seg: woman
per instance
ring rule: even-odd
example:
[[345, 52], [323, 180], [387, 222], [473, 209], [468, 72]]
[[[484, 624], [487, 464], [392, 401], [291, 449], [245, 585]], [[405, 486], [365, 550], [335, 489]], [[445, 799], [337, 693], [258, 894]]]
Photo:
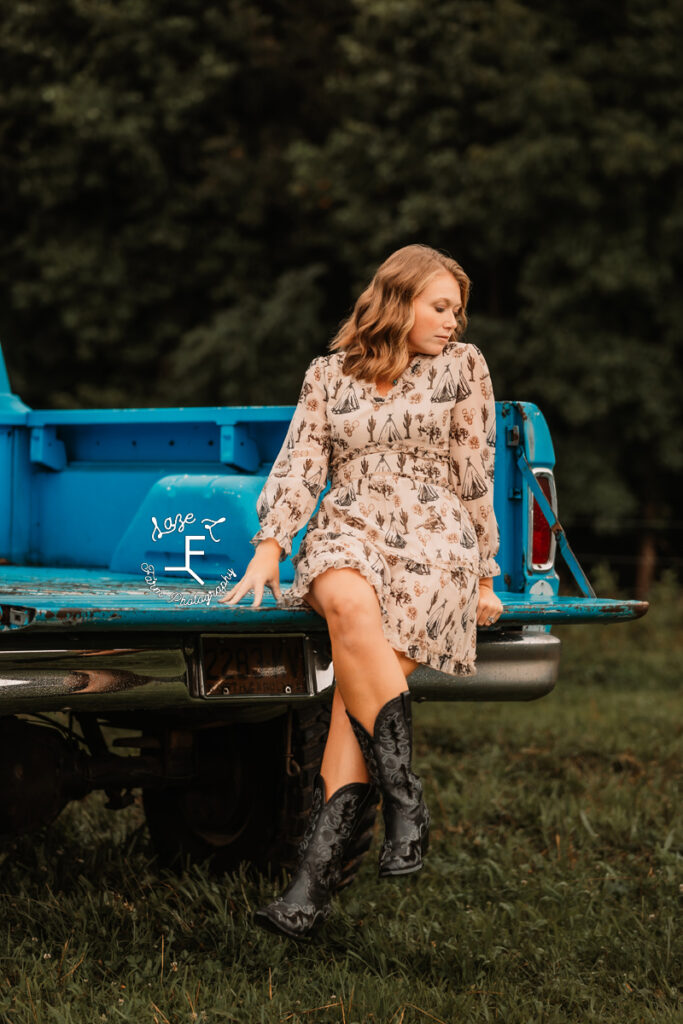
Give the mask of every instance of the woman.
[[[380, 858], [380, 878], [418, 872], [428, 845], [430, 818], [419, 777], [412, 771], [412, 723], [407, 677], [421, 662], [457, 676], [475, 672], [476, 627], [493, 625], [503, 608], [493, 589], [499, 538], [493, 507], [495, 404], [487, 364], [477, 347], [462, 342], [470, 283], [459, 263], [424, 245], [409, 245], [393, 253], [379, 268], [330, 345], [330, 354], [312, 360], [284, 443], [257, 501], [260, 529], [250, 542], [258, 547], [243, 576], [223, 600], [232, 606], [253, 588], [255, 607], [260, 605], [265, 585], [285, 607], [303, 601], [327, 620], [336, 682], [329, 732], [297, 868], [283, 894], [254, 915], [261, 927], [296, 938], [306, 938], [328, 916], [343, 864], [368, 809], [381, 793], [385, 832]], [[293, 536], [308, 520], [330, 475], [331, 487], [309, 524], [295, 559], [295, 580], [284, 598], [280, 591], [278, 563], [289, 555]]]

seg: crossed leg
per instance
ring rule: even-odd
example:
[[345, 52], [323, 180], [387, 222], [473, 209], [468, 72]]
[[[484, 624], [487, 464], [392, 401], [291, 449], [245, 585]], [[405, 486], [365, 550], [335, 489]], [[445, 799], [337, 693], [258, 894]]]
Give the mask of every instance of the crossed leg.
[[333, 701], [330, 726], [320, 771], [325, 782], [328, 799], [341, 786], [351, 782], [367, 782], [369, 777], [363, 756], [345, 712], [346, 708], [372, 735], [376, 714], [385, 703], [406, 689], [406, 678], [419, 664], [391, 646], [383, 634], [381, 611], [375, 590], [358, 570], [350, 568], [327, 569], [314, 579], [304, 599], [327, 622], [331, 643], [336, 685]]

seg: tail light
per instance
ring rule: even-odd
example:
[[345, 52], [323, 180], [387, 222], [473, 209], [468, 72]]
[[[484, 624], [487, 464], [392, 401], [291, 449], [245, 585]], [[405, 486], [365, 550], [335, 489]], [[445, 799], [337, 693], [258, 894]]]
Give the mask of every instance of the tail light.
[[[534, 497], [531, 518], [531, 561], [533, 570], [546, 569], [551, 566], [554, 560], [555, 548], [555, 538], [547, 521], [538, 503]], [[553, 475], [547, 471], [535, 471], [535, 476], [554, 513], [557, 509], [557, 503]]]

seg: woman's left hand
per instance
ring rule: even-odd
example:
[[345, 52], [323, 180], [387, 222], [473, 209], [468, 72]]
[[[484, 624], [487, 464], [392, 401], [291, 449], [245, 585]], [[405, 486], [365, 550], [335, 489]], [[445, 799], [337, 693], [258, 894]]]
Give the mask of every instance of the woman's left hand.
[[476, 621], [478, 626], [484, 627], [493, 625], [501, 616], [503, 609], [502, 602], [494, 592], [492, 579], [484, 578], [480, 578], [479, 583], [479, 595]]

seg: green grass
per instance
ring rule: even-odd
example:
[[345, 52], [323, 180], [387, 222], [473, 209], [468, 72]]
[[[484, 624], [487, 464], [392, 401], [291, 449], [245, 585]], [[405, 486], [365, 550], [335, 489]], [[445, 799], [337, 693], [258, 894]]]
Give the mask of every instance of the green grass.
[[431, 1021], [533, 1024], [678, 1022], [683, 1019], [679, 988], [683, 974], [677, 908], [683, 878], [681, 850], [681, 596], [669, 580], [657, 587], [649, 616], [631, 625], [565, 628], [562, 677], [552, 694], [538, 701], [520, 704], [425, 704], [415, 706], [416, 766], [424, 780], [433, 818], [432, 843], [424, 870], [412, 879], [376, 880], [377, 840], [355, 883], [340, 894], [320, 938], [303, 947], [252, 926], [250, 912], [273, 895], [275, 885], [245, 872], [217, 879], [196, 866], [180, 877], [156, 869], [138, 804], [112, 815], [97, 794], [67, 809], [44, 836], [18, 841], [0, 867], [0, 1020], [5, 1024], [48, 1024], [52, 1022], [242, 1022], [427, 1024]]

